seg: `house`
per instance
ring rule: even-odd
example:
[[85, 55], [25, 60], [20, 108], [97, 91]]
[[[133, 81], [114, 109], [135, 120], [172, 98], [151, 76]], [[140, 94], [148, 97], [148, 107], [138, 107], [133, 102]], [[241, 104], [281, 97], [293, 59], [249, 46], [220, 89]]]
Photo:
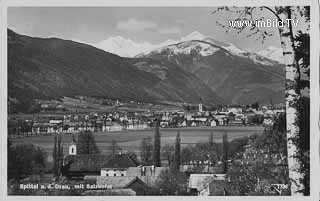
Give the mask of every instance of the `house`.
[[125, 171], [129, 167], [139, 166], [139, 164], [127, 154], [117, 154], [111, 157], [107, 155], [99, 154], [83, 154], [79, 155], [77, 152], [77, 147], [74, 135], [72, 141], [69, 146], [69, 155], [65, 156], [63, 160], [63, 175], [64, 175], [70, 178], [74, 177], [77, 178], [82, 178], [87, 175], [102, 175], [102, 174], [110, 176], [124, 176], [122, 171]]
[[[225, 181], [226, 179], [226, 174], [190, 174], [189, 182], [188, 186], [190, 190], [190, 192], [192, 192], [195, 194], [200, 195], [200, 191], [201, 192], [208, 187], [209, 183], [216, 180]], [[203, 192], [203, 194], [207, 194], [205, 193]]]
[[[156, 182], [163, 171], [169, 170], [169, 167], [142, 166], [140, 165], [136, 167], [120, 168], [118, 170], [122, 169], [122, 175], [115, 173], [112, 176], [111, 172], [107, 173], [103, 171], [101, 172], [101, 176], [87, 176], [83, 179], [88, 183], [93, 183], [101, 186], [105, 185], [109, 185], [110, 189], [120, 189], [129, 188], [135, 191], [137, 195], [145, 195], [151, 189], [156, 185]], [[115, 169], [113, 167], [113, 172]]]
[[49, 123], [52, 124], [61, 124], [62, 122], [62, 120], [49, 120]]
[[263, 121], [263, 125], [266, 127], [270, 127], [273, 126], [274, 123], [272, 119], [264, 119]]
[[105, 166], [104, 165], [110, 158], [111, 157], [107, 155], [97, 154], [85, 154], [79, 155], [76, 151], [75, 155], [69, 155], [65, 156], [63, 160], [62, 175], [63, 175], [69, 178], [83, 178], [88, 175], [100, 175], [101, 168]]
[[56, 132], [60, 132], [59, 128], [55, 125], [50, 123], [34, 123], [32, 126], [32, 133], [37, 134], [51, 134]]
[[217, 118], [218, 124], [219, 125], [226, 125], [226, 121], [225, 118]]
[[228, 125], [235, 126], [240, 126], [244, 125], [244, 121], [242, 120], [230, 120], [228, 124]]
[[227, 184], [228, 186], [228, 181], [226, 180], [213, 180], [204, 187], [199, 193], [200, 196], [224, 196], [228, 195], [228, 189]]
[[212, 127], [217, 126], [217, 124], [216, 120], [212, 120], [210, 123], [211, 128]]
[[164, 128], [169, 126], [169, 122], [167, 121], [161, 121], [160, 123], [160, 127], [163, 128]]
[[111, 122], [109, 121], [107, 122], [102, 127], [102, 132], [118, 131], [124, 130], [123, 129], [123, 125], [122, 127], [119, 123], [115, 122]]
[[191, 121], [193, 119], [192, 114], [193, 113], [185, 113], [185, 117], [187, 121]]
[[243, 112], [243, 108], [239, 106], [235, 106], [231, 107], [228, 107], [227, 110], [228, 113], [238, 114]]
[[186, 127], [187, 125], [187, 121], [185, 120], [181, 123], [181, 127]]
[[126, 127], [127, 130], [143, 130], [148, 128], [148, 125], [145, 123], [139, 122], [135, 124], [134, 123], [130, 124], [129, 123]]
[[76, 122], [67, 122], [69, 123], [65, 123], [63, 126], [63, 132], [66, 133], [75, 133], [79, 131], [79, 124]]
[[113, 156], [105, 163], [103, 165], [100, 170], [100, 176], [111, 177], [122, 177], [127, 176], [127, 171], [129, 167], [135, 167], [139, 166], [139, 163], [127, 154], [124, 154], [120, 153]]
[[169, 167], [164, 167], [146, 166], [139, 166], [137, 167], [132, 167], [128, 168], [127, 172], [127, 176], [136, 176], [144, 182], [149, 186], [151, 187], [155, 185], [157, 180], [161, 174], [161, 172], [169, 170]]
[[105, 177], [100, 176], [96, 177], [96, 184], [99, 186], [104, 186], [106, 183], [110, 189], [129, 189], [133, 190], [136, 194], [137, 195], [145, 195], [148, 193], [148, 189], [149, 189], [148, 185], [143, 182], [142, 180], [137, 177], [133, 176], [117, 177]]

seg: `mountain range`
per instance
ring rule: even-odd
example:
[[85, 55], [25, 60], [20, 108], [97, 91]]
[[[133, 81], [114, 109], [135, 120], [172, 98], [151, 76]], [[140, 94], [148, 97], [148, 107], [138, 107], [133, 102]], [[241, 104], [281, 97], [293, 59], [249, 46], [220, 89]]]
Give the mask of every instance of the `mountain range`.
[[123, 58], [88, 45], [66, 40], [55, 38], [44, 39], [20, 35], [8, 29], [8, 94], [10, 99], [18, 101], [37, 98], [46, 99], [55, 99], [64, 96], [70, 97], [79, 95], [106, 98], [111, 98], [123, 100], [135, 100], [149, 102], [185, 102], [198, 103], [200, 99], [209, 104], [222, 104], [225, 102], [220, 97], [194, 75], [184, 70], [173, 63], [146, 58], [137, 58], [135, 59]]
[[[237, 54], [248, 55], [253, 53], [239, 48], [234, 45], [235, 44], [221, 42], [214, 39], [197, 31], [194, 31], [189, 34], [177, 40], [169, 39], [165, 41], [158, 44], [152, 44], [149, 42], [138, 42], [134, 41], [129, 38], [125, 38], [121, 36], [110, 37], [106, 39], [92, 45], [107, 52], [110, 52], [118, 55], [122, 57], [134, 57], [148, 53], [156, 49], [170, 45], [175, 44], [186, 41], [195, 40], [200, 40], [209, 42], [223, 47], [229, 51]], [[265, 57], [269, 59], [274, 60], [280, 63], [283, 63], [282, 48], [271, 46], [266, 49], [258, 51], [257, 55]]]
[[[74, 96], [78, 95], [108, 98], [117, 98], [125, 100], [135, 100], [160, 103], [179, 102], [198, 103], [200, 99], [207, 105], [228, 104], [249, 104], [257, 101], [261, 103], [277, 103], [284, 102], [284, 81], [285, 76], [284, 65], [276, 61], [263, 56], [245, 51], [229, 43], [220, 42], [196, 32], [182, 38], [179, 42], [173, 43], [169, 39], [166, 44], [146, 48], [141, 46], [141, 52], [137, 55], [132, 52], [131, 56], [122, 57], [87, 44], [56, 38], [38, 38], [18, 34], [8, 29], [8, 94], [10, 100], [21, 101], [25, 99], [54, 99], [64, 96]], [[128, 52], [130, 48], [122, 48]]]

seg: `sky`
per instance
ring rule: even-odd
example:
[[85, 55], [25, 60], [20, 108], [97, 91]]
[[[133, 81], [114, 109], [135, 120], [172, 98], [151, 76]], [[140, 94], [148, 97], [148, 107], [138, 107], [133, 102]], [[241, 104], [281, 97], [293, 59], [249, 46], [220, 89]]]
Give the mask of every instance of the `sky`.
[[[226, 29], [218, 25], [217, 21], [222, 24], [228, 24], [227, 18], [230, 18], [230, 13], [223, 12], [215, 14], [211, 13], [217, 8], [213, 7], [131, 7], [45, 7], [8, 7], [8, 28], [9, 28], [20, 34], [38, 37], [53, 37], [82, 41], [90, 44], [94, 44], [113, 36], [120, 36], [131, 39], [138, 42], [149, 42], [154, 44], [166, 41], [168, 39], [179, 39], [194, 31], [198, 31], [215, 39], [222, 42], [230, 42], [243, 49], [253, 51], [258, 51], [266, 48], [270, 46], [280, 47], [280, 42], [277, 30], [276, 28], [267, 28], [275, 34], [267, 39], [263, 42], [255, 37], [246, 37], [251, 32], [246, 30], [243, 34], [238, 34], [234, 31], [226, 33]], [[262, 16], [274, 18], [270, 12], [266, 10], [264, 11], [257, 11], [254, 15], [258, 17]]]

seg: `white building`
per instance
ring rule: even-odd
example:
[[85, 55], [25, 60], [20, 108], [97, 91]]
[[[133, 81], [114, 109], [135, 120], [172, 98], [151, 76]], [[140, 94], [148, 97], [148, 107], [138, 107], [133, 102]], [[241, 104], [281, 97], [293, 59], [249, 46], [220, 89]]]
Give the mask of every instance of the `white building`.
[[217, 126], [217, 124], [216, 120], [212, 120], [210, 123], [211, 128], [212, 127]]
[[77, 149], [76, 142], [74, 137], [73, 135], [73, 139], [69, 146], [69, 155], [76, 155], [77, 153]]
[[198, 108], [200, 113], [204, 112], [203, 111], [203, 106], [201, 102], [200, 102], [198, 107], [200, 108]]

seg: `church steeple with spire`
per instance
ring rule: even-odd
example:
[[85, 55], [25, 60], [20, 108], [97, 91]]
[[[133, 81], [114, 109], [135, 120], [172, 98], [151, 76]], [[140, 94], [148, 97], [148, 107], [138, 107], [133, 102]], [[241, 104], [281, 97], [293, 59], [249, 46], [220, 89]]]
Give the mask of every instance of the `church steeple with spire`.
[[200, 101], [198, 107], [199, 112], [202, 113], [203, 111], [202, 99], [200, 97]]

